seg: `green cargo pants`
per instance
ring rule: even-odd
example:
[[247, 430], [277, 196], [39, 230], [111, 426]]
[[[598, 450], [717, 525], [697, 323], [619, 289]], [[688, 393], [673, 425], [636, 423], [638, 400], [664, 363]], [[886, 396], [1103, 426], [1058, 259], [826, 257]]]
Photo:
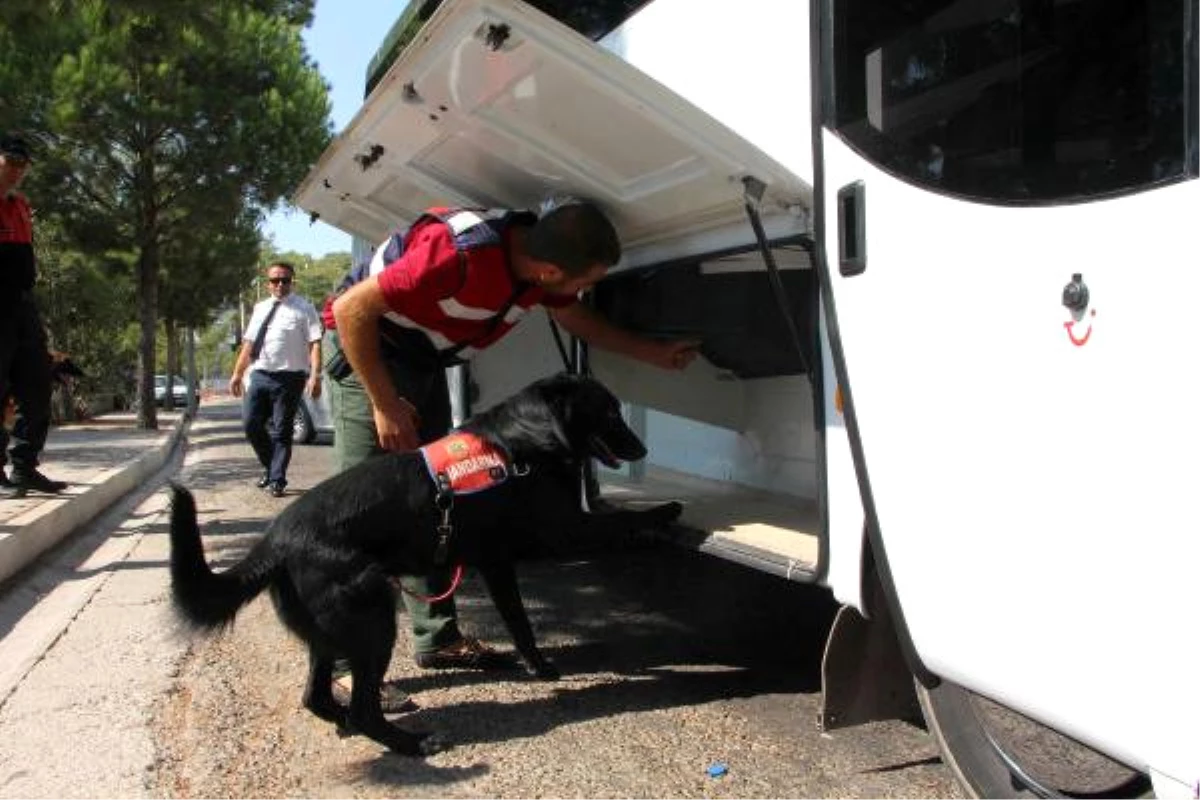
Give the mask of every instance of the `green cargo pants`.
[[[379, 446], [371, 402], [358, 376], [352, 373], [341, 381], [328, 379], [334, 427], [335, 466], [340, 473], [372, 456], [385, 452]], [[427, 576], [404, 576], [400, 582], [406, 590], [400, 593], [411, 620], [414, 644], [414, 655], [428, 653], [458, 641], [462, 637], [457, 625], [456, 609], [453, 596], [432, 605], [413, 596], [409, 592], [429, 597], [440, 595], [450, 587], [450, 573], [443, 570]], [[428, 372], [388, 363], [389, 373], [397, 392], [415, 406], [420, 416], [419, 439], [424, 443], [445, 436], [451, 426], [451, 407], [444, 369]], [[326, 331], [322, 351], [326, 366], [341, 349], [336, 331]]]

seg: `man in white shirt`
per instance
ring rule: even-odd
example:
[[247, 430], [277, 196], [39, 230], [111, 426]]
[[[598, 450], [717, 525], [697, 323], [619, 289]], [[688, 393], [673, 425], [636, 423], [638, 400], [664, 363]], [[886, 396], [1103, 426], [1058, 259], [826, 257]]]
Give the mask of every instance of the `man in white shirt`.
[[[286, 262], [275, 262], [266, 269], [271, 297], [255, 305], [230, 381], [230, 390], [235, 397], [244, 396], [243, 418], [245, 434], [265, 471], [257, 485], [276, 497], [283, 497], [287, 483], [286, 473], [291, 457], [294, 418], [304, 390], [316, 399], [321, 393], [321, 341], [323, 330], [319, 316], [310, 301], [291, 293], [295, 267]], [[243, 379], [248, 369], [251, 373], [248, 387], [244, 387]]]

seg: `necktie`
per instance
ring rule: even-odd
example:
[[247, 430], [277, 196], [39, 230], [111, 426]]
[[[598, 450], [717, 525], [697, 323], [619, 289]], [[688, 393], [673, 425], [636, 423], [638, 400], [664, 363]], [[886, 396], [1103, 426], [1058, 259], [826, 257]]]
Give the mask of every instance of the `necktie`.
[[251, 361], [256, 361], [258, 358], [264, 345], [267, 328], [275, 315], [282, 301], [276, 300], [273, 304], [257, 333], [252, 345], [251, 354]]

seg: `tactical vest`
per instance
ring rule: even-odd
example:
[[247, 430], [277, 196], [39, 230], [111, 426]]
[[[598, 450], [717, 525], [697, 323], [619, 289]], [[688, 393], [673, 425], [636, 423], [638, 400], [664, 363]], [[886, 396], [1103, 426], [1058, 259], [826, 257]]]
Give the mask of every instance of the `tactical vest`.
[[[472, 250], [490, 247], [504, 247], [504, 232], [515, 225], [531, 225], [538, 220], [532, 212], [495, 209], [453, 208], [440, 212], [428, 211], [420, 215], [406, 230], [394, 232], [376, 251], [370, 259], [361, 262], [350, 271], [338, 286], [336, 293], [340, 294], [371, 275], [380, 272], [404, 254], [408, 234], [420, 224], [435, 220], [448, 227], [459, 258], [461, 286], [467, 281], [467, 253]], [[424, 333], [398, 324], [386, 318], [380, 318], [379, 325], [382, 353], [386, 359], [396, 359], [413, 366], [430, 369], [447, 367], [461, 362], [457, 353], [475, 343], [469, 340], [438, 351]], [[506, 314], [525, 287], [519, 285], [507, 304], [489, 322], [489, 333]]]

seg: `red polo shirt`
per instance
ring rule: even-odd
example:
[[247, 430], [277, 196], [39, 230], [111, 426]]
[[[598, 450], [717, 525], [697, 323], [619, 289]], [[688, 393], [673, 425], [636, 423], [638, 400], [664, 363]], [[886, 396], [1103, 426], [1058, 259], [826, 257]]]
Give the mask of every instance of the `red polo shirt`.
[[0, 197], [0, 285], [7, 289], [24, 290], [33, 288], [36, 275], [34, 253], [32, 243], [32, 227], [31, 210], [25, 198], [21, 194], [13, 193]]
[[[538, 287], [528, 287], [489, 334], [488, 329], [495, 314], [505, 306], [516, 288], [507, 257], [508, 231], [505, 235], [505, 246], [484, 246], [462, 251], [467, 263], [464, 270], [449, 227], [435, 218], [424, 218], [406, 234], [404, 254], [378, 272], [379, 285], [390, 310], [386, 317], [398, 324], [423, 331], [439, 351], [463, 342], [472, 342], [458, 354], [465, 358], [501, 339], [528, 310], [538, 305], [565, 307], [577, 301], [575, 297], [548, 294]], [[326, 305], [323, 316], [327, 327], [335, 327], [331, 300]]]

